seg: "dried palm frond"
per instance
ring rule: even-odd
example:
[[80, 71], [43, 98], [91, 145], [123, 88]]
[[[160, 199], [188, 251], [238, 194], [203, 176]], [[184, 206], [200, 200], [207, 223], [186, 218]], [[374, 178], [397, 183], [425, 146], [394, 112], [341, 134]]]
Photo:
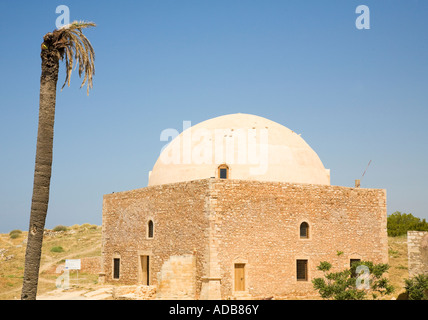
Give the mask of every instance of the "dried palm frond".
[[53, 32], [54, 45], [58, 51], [59, 58], [63, 60], [65, 59], [66, 67], [66, 77], [62, 89], [67, 83], [70, 87], [70, 80], [73, 67], [77, 68], [78, 65], [79, 77], [81, 77], [84, 73], [84, 78], [81, 86], [82, 88], [87, 81], [87, 95], [92, 87], [92, 78], [95, 73], [95, 69], [94, 65], [95, 55], [93, 47], [82, 31], [82, 29], [97, 26], [92, 22], [75, 21], [70, 24], [64, 26], [58, 29]]

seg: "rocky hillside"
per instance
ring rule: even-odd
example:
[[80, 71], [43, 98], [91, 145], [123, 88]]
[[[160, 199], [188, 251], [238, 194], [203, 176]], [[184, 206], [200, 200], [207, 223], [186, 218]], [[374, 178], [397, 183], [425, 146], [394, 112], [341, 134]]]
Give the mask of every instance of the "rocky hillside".
[[[38, 292], [39, 295], [56, 289], [56, 280], [62, 273], [63, 267], [65, 263], [65, 259], [81, 259], [82, 263], [82, 269], [78, 273], [75, 271], [70, 271], [70, 286], [96, 286], [98, 279], [98, 274], [100, 265], [101, 249], [101, 227], [95, 225], [83, 224], [64, 228], [58, 227], [53, 230], [45, 230], [40, 271], [39, 287]], [[0, 300], [11, 299], [20, 299], [21, 290], [24, 270], [24, 262], [27, 234], [27, 232], [14, 231], [9, 234], [0, 234]]]

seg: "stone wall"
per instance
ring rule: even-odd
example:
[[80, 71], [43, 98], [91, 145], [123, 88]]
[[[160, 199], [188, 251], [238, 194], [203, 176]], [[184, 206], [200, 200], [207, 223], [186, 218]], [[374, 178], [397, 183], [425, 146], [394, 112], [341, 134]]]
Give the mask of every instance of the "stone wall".
[[97, 274], [100, 272], [101, 268], [101, 257], [84, 257], [86, 258], [81, 258], [81, 272], [84, 272], [92, 274]]
[[157, 297], [159, 299], [194, 299], [196, 295], [196, 284], [195, 280], [196, 264], [195, 256], [191, 254], [186, 255], [176, 256], [171, 256], [169, 260], [164, 263], [159, 274], [158, 282]]
[[428, 274], [428, 231], [407, 231], [408, 256], [409, 276], [412, 277], [418, 274]]
[[[105, 195], [103, 202], [103, 271], [106, 282], [115, 282], [123, 284], [142, 284], [140, 256], [150, 256], [150, 285], [157, 286], [159, 297], [166, 298], [226, 299], [237, 297], [301, 296], [314, 295], [311, 279], [322, 275], [316, 268], [320, 261], [329, 261], [337, 270], [349, 267], [350, 259], [370, 260], [376, 263], [387, 262], [386, 191], [381, 189], [367, 189], [317, 185], [235, 180], [207, 179], [163, 185]], [[245, 265], [245, 290], [236, 292], [234, 288], [234, 268], [237, 263]], [[296, 259], [308, 260], [308, 281], [301, 281], [296, 279]], [[309, 223], [309, 239], [300, 239], [299, 227], [302, 222]], [[113, 279], [112, 267], [114, 258], [120, 258], [120, 279]], [[147, 224], [150, 219], [154, 222], [154, 235], [151, 240], [147, 235]]]
[[[98, 275], [102, 269], [101, 262], [101, 257], [97, 256], [95, 257], [89, 257], [79, 258], [81, 261], [81, 267], [79, 271], [79, 272], [83, 273], [87, 273], [91, 274]], [[48, 273], [62, 273], [65, 269], [65, 261], [64, 263], [58, 264], [59, 265], [54, 264], [48, 269], [45, 271]]]
[[[142, 282], [140, 256], [149, 256], [150, 285], [161, 287], [160, 279], [168, 279], [168, 267], [162, 270], [162, 266], [173, 256], [195, 255], [195, 282], [199, 282], [206, 268], [205, 257], [207, 253], [208, 226], [207, 211], [208, 191], [209, 179], [190, 182], [156, 186], [105, 195], [103, 201], [103, 238], [102, 242], [103, 270], [106, 282], [114, 282], [124, 284], [138, 284]], [[112, 268], [114, 257], [120, 258], [120, 279], [113, 279]], [[148, 237], [147, 228], [149, 219], [153, 221], [154, 229], [153, 239]], [[200, 287], [195, 286], [193, 299], [199, 296]], [[163, 284], [163, 292], [169, 292], [165, 284]]]
[[[214, 224], [212, 228], [218, 247], [218, 257], [217, 261], [221, 279], [221, 298], [233, 297], [244, 293], [234, 291], [234, 264], [245, 264], [245, 292], [254, 297], [311, 295], [315, 294], [310, 280], [323, 274], [315, 269], [321, 261], [329, 261], [337, 270], [350, 267], [350, 259], [370, 260], [376, 263], [387, 263], [386, 196], [385, 190], [375, 189], [367, 189], [301, 184], [274, 183], [232, 180], [223, 181], [215, 180], [212, 187], [211, 200]], [[297, 281], [296, 276], [296, 259], [308, 260], [308, 281]], [[302, 221], [309, 223], [309, 239], [301, 239], [299, 232]]]

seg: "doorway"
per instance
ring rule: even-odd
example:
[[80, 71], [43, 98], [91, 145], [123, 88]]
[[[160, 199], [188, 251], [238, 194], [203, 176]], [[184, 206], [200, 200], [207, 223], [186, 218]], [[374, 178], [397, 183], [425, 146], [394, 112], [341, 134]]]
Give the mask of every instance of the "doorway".
[[142, 285], [150, 285], [150, 256], [148, 255], [140, 255], [140, 280]]
[[243, 263], [236, 263], [235, 266], [235, 291], [245, 291], [245, 264]]

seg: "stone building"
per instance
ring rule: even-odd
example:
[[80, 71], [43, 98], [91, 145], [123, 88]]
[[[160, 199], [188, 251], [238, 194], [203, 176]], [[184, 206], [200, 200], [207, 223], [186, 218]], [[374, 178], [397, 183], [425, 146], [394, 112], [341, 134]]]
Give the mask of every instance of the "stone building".
[[219, 299], [311, 296], [315, 294], [311, 279], [322, 275], [316, 268], [321, 261], [329, 261], [337, 270], [347, 268], [353, 260], [368, 260], [378, 263], [387, 263], [386, 190], [336, 186], [330, 185], [330, 171], [325, 168], [317, 155], [300, 135], [277, 123], [258, 116], [243, 114], [233, 114], [207, 120], [185, 130], [165, 147], [149, 175], [148, 187], [105, 195], [103, 199], [103, 276], [106, 282], [124, 284], [142, 284], [156, 287], [156, 297], [160, 299]]

